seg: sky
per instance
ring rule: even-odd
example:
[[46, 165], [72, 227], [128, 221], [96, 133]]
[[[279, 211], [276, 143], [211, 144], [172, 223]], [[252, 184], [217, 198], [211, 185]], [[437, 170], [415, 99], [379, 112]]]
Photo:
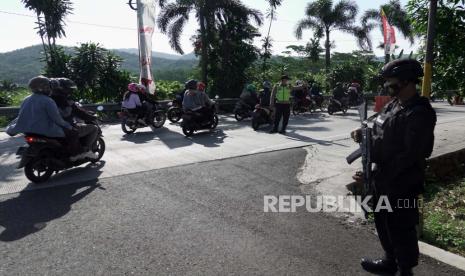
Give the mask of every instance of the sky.
[[[73, 0], [74, 14], [67, 16], [66, 37], [58, 40], [59, 44], [69, 46], [77, 46], [81, 43], [88, 42], [97, 42], [107, 49], [138, 48], [136, 27], [137, 23], [136, 13], [126, 4], [129, 0]], [[0, 44], [0, 53], [6, 52], [33, 45], [40, 44], [40, 39], [35, 29], [35, 21], [34, 14], [23, 6], [20, 0], [0, 0], [0, 37], [2, 37]], [[281, 54], [288, 45], [305, 45], [314, 34], [311, 30], [304, 31], [302, 40], [297, 40], [294, 34], [296, 23], [304, 17], [305, 6], [312, 0], [284, 0], [282, 5], [277, 10], [277, 20], [273, 23], [271, 34], [273, 41], [273, 54]], [[336, 47], [332, 52], [350, 52], [358, 49], [355, 39], [350, 35], [336, 31], [331, 33], [331, 40], [335, 41]], [[190, 53], [193, 49], [190, 39], [198, 27], [194, 16], [191, 16], [191, 21], [185, 26], [181, 42], [185, 53]], [[153, 50], [172, 54], [176, 53], [170, 47], [166, 36], [157, 30], [153, 38]], [[366, 9], [379, 9], [380, 5], [385, 4], [389, 0], [360, 0], [356, 2], [359, 8], [359, 18]], [[397, 33], [397, 45], [407, 53], [418, 48], [419, 40], [412, 45]], [[265, 14], [268, 7], [266, 0], [242, 0], [247, 6], [260, 10]], [[375, 29], [370, 33], [374, 45], [378, 45], [382, 40], [382, 35], [379, 29]], [[260, 29], [261, 34], [265, 34], [269, 21], [265, 20], [265, 24]], [[376, 55], [382, 56], [384, 51], [380, 49], [374, 49]], [[255, 42], [258, 47], [261, 43], [259, 37]], [[406, 4], [409, 0], [401, 0], [401, 4]]]

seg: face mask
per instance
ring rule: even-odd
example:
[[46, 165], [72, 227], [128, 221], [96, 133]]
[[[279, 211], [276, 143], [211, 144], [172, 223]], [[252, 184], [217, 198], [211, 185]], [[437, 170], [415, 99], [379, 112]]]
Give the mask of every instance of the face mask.
[[395, 97], [399, 95], [400, 92], [403, 87], [397, 82], [386, 81], [384, 85], [384, 87], [388, 92], [391, 97]]

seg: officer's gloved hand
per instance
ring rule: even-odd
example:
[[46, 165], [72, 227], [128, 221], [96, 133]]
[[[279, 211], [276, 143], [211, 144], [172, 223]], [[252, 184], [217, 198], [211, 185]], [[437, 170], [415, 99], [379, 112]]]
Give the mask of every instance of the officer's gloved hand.
[[355, 174], [355, 175], [352, 176], [353, 180], [356, 180], [354, 181], [358, 184], [363, 184], [364, 181], [363, 176], [363, 172], [359, 171], [358, 170]]
[[351, 133], [351, 137], [356, 143], [360, 143], [362, 140], [362, 132], [360, 128], [357, 129], [352, 131]]

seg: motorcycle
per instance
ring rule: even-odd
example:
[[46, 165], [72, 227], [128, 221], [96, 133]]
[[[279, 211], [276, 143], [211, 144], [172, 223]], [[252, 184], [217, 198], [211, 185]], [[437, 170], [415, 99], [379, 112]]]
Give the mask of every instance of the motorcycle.
[[182, 118], [183, 113], [182, 106], [182, 101], [180, 96], [178, 94], [176, 97], [169, 105], [170, 106], [167, 111], [167, 117], [172, 123], [176, 123], [180, 121]]
[[323, 112], [325, 112], [328, 104], [324, 97], [321, 95], [312, 95], [311, 98], [313, 101], [315, 105], [315, 109], [319, 109]]
[[302, 99], [297, 99], [293, 101], [292, 107], [292, 111], [293, 115], [303, 114], [304, 113], [309, 112], [313, 113], [317, 111], [316, 110], [317, 106], [315, 101], [311, 98], [310, 97], [306, 97]]
[[336, 112], [341, 111], [345, 114], [349, 108], [347, 104], [347, 99], [345, 99], [345, 98], [340, 101], [332, 97], [331, 99], [330, 97], [328, 108], [327, 106], [328, 114], [331, 115]]
[[241, 121], [252, 116], [253, 108], [253, 107], [246, 103], [242, 100], [240, 100], [236, 103], [234, 111], [235, 117], [237, 121]]
[[252, 126], [253, 130], [257, 131], [262, 124], [272, 124], [273, 120], [272, 116], [272, 112], [269, 108], [265, 107], [261, 107], [260, 105], [256, 105], [255, 108], [254, 112], [252, 114]]
[[93, 122], [85, 122], [94, 125], [98, 127], [98, 135], [90, 150], [99, 156], [95, 159], [89, 159], [87, 158], [74, 161], [70, 161], [70, 155], [65, 143], [64, 139], [49, 138], [44, 136], [32, 134], [26, 134], [25, 139], [27, 146], [20, 147], [16, 154], [22, 157], [17, 169], [24, 168], [25, 175], [32, 183], [41, 183], [48, 180], [54, 172], [57, 173], [60, 171], [79, 166], [85, 163], [96, 163], [101, 159], [105, 151], [105, 144], [100, 126], [96, 121]]
[[149, 123], [146, 118], [144, 124], [139, 122], [137, 114], [130, 112], [128, 109], [124, 108], [121, 109], [121, 112], [118, 112], [118, 115], [121, 119], [121, 123], [122, 131], [127, 134], [131, 134], [135, 132], [138, 128], [142, 128], [149, 127], [153, 130], [163, 127], [166, 120], [166, 115], [164, 111], [159, 109], [157, 105], [154, 105], [152, 113], [149, 117], [153, 119]]
[[349, 93], [349, 100], [348, 105], [354, 107], [352, 106], [357, 106], [361, 105], [364, 101], [363, 95], [360, 94], [356, 92], [352, 92], [354, 93]]
[[182, 116], [181, 128], [184, 135], [188, 137], [193, 135], [195, 131], [206, 130], [212, 130], [216, 128], [218, 124], [218, 117], [216, 113], [217, 108], [216, 103], [211, 106], [211, 116], [208, 118], [204, 118], [204, 116], [194, 111], [189, 111], [185, 112]]

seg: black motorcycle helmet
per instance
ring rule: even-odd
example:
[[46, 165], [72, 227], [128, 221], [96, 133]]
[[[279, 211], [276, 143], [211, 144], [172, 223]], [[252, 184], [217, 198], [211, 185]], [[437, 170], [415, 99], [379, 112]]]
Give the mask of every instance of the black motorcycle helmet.
[[185, 89], [188, 90], [196, 90], [197, 88], [197, 82], [198, 84], [197, 80], [192, 79], [188, 81], [185, 84]]
[[402, 81], [411, 81], [417, 84], [420, 83], [419, 78], [423, 77], [423, 70], [421, 64], [417, 60], [411, 59], [399, 59], [390, 62], [385, 65], [381, 70], [380, 77], [384, 79], [389, 78], [396, 78]]
[[51, 81], [52, 94], [57, 95], [64, 96], [68, 96], [72, 94], [77, 88], [76, 84], [71, 80], [67, 78], [52, 78]]

